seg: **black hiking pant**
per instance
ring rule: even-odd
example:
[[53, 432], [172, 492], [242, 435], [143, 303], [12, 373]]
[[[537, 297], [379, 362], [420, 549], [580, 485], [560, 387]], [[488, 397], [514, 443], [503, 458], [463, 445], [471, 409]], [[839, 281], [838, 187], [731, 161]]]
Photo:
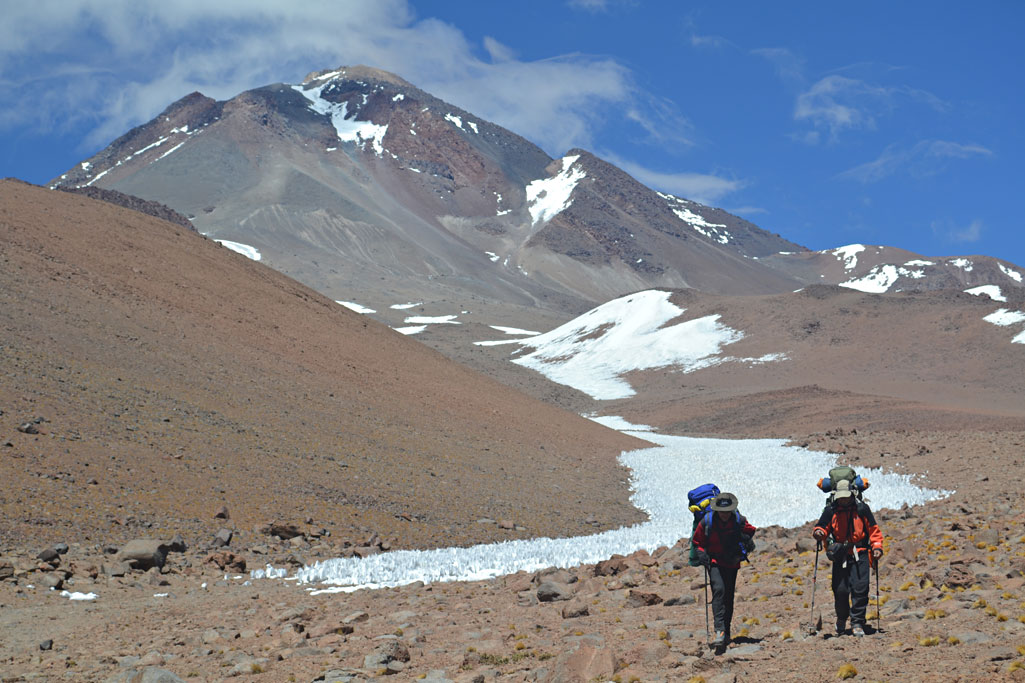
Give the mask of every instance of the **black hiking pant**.
[[837, 622], [845, 621], [850, 617], [852, 624], [864, 627], [866, 619], [866, 609], [869, 601], [870, 573], [869, 550], [859, 548], [859, 559], [855, 560], [853, 555], [846, 556], [846, 564], [841, 560], [833, 563], [832, 584]]
[[709, 569], [709, 577], [712, 590], [712, 609], [714, 617], [714, 627], [716, 632], [724, 631], [729, 633], [733, 615], [736, 584], [739, 568], [721, 567], [713, 563]]

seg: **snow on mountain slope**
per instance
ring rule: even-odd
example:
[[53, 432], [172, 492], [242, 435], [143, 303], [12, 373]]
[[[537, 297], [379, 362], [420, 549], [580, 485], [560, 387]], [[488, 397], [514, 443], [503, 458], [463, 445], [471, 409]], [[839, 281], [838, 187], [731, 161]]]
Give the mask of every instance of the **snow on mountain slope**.
[[782, 354], [767, 354], [759, 358], [738, 358], [721, 355], [723, 347], [743, 339], [744, 334], [720, 323], [718, 314], [666, 326], [686, 311], [669, 302], [671, 292], [651, 290], [626, 296], [606, 303], [547, 333], [516, 341], [535, 350], [512, 361], [536, 370], [552, 380], [575, 388], [599, 400], [617, 399], [632, 396], [634, 391], [624, 376], [632, 371], [665, 368], [684, 373], [728, 362], [759, 363], [784, 359]]

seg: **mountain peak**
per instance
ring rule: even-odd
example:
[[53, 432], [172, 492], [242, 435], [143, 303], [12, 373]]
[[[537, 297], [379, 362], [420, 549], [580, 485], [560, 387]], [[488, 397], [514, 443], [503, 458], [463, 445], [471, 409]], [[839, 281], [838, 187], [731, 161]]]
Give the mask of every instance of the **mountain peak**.
[[341, 66], [334, 69], [325, 69], [309, 73], [303, 80], [304, 85], [312, 83], [341, 77], [350, 80], [358, 80], [363, 79], [388, 83], [403, 87], [414, 87], [409, 82], [390, 72], [380, 69], [363, 65]]

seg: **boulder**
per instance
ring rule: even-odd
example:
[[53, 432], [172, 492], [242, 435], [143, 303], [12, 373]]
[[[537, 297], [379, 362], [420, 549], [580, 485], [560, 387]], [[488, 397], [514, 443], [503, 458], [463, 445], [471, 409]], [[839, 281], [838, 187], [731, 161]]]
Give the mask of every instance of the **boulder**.
[[663, 602], [663, 599], [655, 593], [651, 592], [646, 592], [634, 589], [630, 589], [625, 605], [629, 607], [634, 608], [657, 605]]
[[625, 557], [621, 555], [613, 555], [610, 559], [599, 562], [595, 565], [594, 572], [594, 576], [613, 576], [618, 574], [627, 570], [630, 566]]
[[538, 588], [536, 592], [537, 598], [540, 602], [544, 602], [563, 601], [572, 599], [574, 594], [571, 588], [567, 585], [551, 581], [544, 581]]
[[212, 564], [225, 571], [230, 571], [240, 573], [246, 571], [246, 562], [245, 558], [230, 551], [225, 550], [212, 553], [204, 560], [205, 563]]
[[119, 552], [120, 559], [129, 564], [131, 568], [144, 570], [154, 567], [161, 567], [165, 564], [168, 547], [164, 541], [152, 539], [137, 539], [128, 542]]
[[233, 533], [232, 530], [225, 528], [220, 528], [215, 535], [211, 545], [214, 547], [227, 547], [230, 543], [233, 537]]

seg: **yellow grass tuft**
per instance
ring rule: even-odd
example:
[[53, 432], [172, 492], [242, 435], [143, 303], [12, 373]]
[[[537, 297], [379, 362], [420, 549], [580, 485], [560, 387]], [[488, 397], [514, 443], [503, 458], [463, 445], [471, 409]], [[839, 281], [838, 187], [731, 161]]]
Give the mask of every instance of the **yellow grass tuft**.
[[902, 584], [898, 590], [902, 591], [906, 591], [911, 589], [914, 585], [914, 583], [910, 581], [908, 581], [903, 584]]
[[706, 679], [703, 676], [697, 675], [688, 679], [687, 683], [706, 683]]
[[937, 637], [933, 636], [931, 637], [924, 637], [919, 639], [918, 644], [924, 647], [931, 647], [939, 644], [941, 640]]
[[972, 606], [976, 608], [983, 608], [987, 607], [987, 603], [985, 599], [979, 598], [974, 602]]
[[960, 644], [961, 641], [955, 636], [951, 636], [947, 638], [947, 643], [952, 646]]
[[756, 625], [760, 624], [760, 620], [756, 617], [750, 617], [743, 620], [744, 625]]
[[745, 637], [749, 635], [749, 629], [745, 627], [744, 627], [740, 629], [740, 630], [736, 635], [739, 637]]
[[1018, 646], [1017, 651], [1019, 655], [1025, 656], [1025, 645], [1022, 645]]
[[783, 641], [786, 641], [791, 640], [795, 637], [791, 631], [784, 631], [781, 637]]
[[1008, 672], [1012, 672], [1020, 670], [1025, 670], [1025, 664], [1021, 661], [1016, 661], [1011, 663], [1008, 667]]
[[852, 664], [848, 663], [841, 666], [837, 673], [837, 677], [844, 680], [853, 678], [858, 675], [857, 669]]
[[940, 609], [928, 609], [925, 613], [924, 618], [928, 620], [931, 619], [938, 619], [947, 617], [947, 611]]

